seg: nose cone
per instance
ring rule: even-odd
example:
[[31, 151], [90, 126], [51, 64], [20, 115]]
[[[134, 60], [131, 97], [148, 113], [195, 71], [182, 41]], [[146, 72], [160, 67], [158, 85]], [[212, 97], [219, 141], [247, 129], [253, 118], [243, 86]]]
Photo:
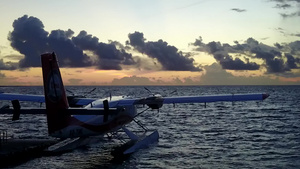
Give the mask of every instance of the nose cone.
[[269, 94], [265, 93], [263, 95], [263, 100], [269, 97]]

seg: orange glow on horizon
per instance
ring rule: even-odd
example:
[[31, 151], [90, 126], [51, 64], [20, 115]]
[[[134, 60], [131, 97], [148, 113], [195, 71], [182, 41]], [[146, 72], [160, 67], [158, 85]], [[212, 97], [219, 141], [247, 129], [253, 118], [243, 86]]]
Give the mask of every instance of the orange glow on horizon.
[[285, 77], [279, 77], [280, 80], [286, 82], [300, 82], [300, 77], [287, 78]]

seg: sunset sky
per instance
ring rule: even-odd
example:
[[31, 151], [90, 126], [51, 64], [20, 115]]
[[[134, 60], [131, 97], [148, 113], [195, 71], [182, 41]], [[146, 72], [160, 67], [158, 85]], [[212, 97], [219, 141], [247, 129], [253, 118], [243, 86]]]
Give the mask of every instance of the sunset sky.
[[55, 52], [58, 57], [65, 85], [300, 85], [300, 0], [167, 0], [154, 0], [150, 1], [132, 0], [113, 0], [109, 1], [99, 0], [62, 0], [45, 1], [41, 0], [11, 0], [9, 1], [0, 1], [0, 86], [15, 85], [42, 85], [42, 77], [40, 55], [47, 52]]

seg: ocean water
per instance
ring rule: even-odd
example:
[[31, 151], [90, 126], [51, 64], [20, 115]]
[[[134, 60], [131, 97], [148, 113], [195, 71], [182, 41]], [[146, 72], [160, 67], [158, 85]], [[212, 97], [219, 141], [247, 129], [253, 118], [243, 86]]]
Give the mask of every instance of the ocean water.
[[[160, 136], [159, 142], [146, 149], [141, 150], [131, 155], [128, 159], [121, 163], [113, 162], [110, 152], [113, 147], [120, 144], [119, 140], [110, 140], [106, 138], [95, 144], [56, 156], [47, 156], [34, 159], [14, 167], [15, 168], [269, 168], [300, 168], [300, 86], [154, 86], [149, 86], [148, 89], [155, 93], [159, 93], [164, 96], [197, 95], [242, 93], [269, 93], [270, 97], [261, 102], [252, 101], [248, 102], [228, 102], [208, 103], [206, 107], [202, 104], [185, 104], [165, 105], [158, 111], [147, 111], [138, 118], [148, 129], [153, 130], [158, 129]], [[21, 115], [21, 120], [12, 122], [10, 115], [0, 115], [0, 129], [8, 129], [8, 134], [18, 138], [48, 138], [47, 133], [46, 117], [42, 115]], [[138, 97], [146, 97], [149, 93], [142, 87], [123, 86], [125, 87], [65, 87], [74, 93], [99, 98], [108, 97], [110, 92], [113, 95], [130, 95]], [[43, 94], [43, 87], [0, 87], [0, 91], [14, 93]], [[25, 103], [21, 106], [40, 106], [39, 104]], [[134, 130], [138, 129], [137, 125], [132, 124], [127, 127]], [[0, 107], [10, 102], [0, 101]], [[95, 88], [94, 92], [88, 92]], [[141, 106], [140, 110], [145, 109]]]

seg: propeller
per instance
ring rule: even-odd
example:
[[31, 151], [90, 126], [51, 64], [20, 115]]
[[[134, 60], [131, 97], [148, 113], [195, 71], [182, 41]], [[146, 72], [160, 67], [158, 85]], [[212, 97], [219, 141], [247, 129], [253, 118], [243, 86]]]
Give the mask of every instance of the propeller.
[[[159, 112], [159, 107], [160, 109], [163, 105], [163, 96], [161, 94], [157, 93], [155, 93], [150, 90], [146, 87], [143, 88], [148, 91], [150, 94], [150, 96], [142, 100], [141, 102], [145, 103], [147, 106], [153, 109], [157, 109]], [[170, 91], [169, 95], [173, 94], [177, 92], [177, 90], [175, 90], [171, 92]]]
[[85, 95], [90, 94], [97, 89], [95, 88], [90, 91], [86, 93], [87, 94]]
[[168, 94], [170, 95], [178, 92], [177, 91], [176, 89], [170, 93]]
[[148, 91], [150, 95], [154, 96], [157, 95], [146, 87], [143, 88]]
[[73, 97], [75, 94], [71, 91], [67, 89], [65, 90], [70, 93], [70, 95], [71, 93]]
[[70, 90], [67, 89], [65, 90], [71, 94], [73, 95], [71, 96], [77, 97], [81, 97], [85, 98], [87, 96], [85, 95], [91, 94], [94, 90], [95, 92], [96, 88], [93, 88], [91, 91], [87, 92], [86, 92], [82, 95], [76, 95], [75, 93]]
[[[156, 96], [154, 95], [158, 95], [163, 96], [161, 94], [152, 92], [152, 91], [145, 87], [143, 88], [148, 91], [151, 95]], [[174, 90], [166, 95], [164, 93], [164, 96], [171, 95], [175, 93], [177, 93], [177, 89]], [[163, 90], [164, 92], [166, 91], [164, 90]]]
[[71, 94], [71, 96], [67, 96], [68, 102], [70, 107], [82, 107], [76, 104], [78, 102], [78, 98], [86, 98], [86, 95], [91, 94], [94, 90], [95, 92], [96, 88], [93, 88], [91, 91], [87, 92], [86, 92], [82, 95], [78, 95], [71, 91], [67, 89], [65, 90]]

